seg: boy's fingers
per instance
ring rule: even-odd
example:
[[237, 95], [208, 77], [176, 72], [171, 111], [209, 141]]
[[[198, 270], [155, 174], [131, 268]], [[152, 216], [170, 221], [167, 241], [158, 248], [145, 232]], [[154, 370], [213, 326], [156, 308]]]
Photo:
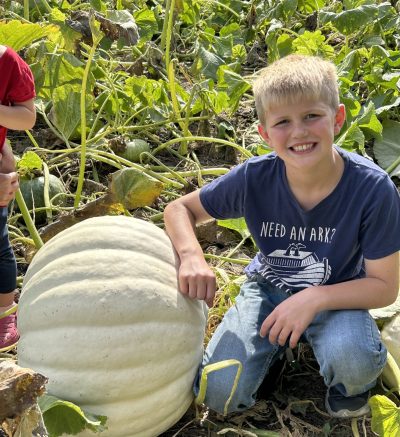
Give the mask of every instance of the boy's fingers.
[[293, 331], [290, 339], [289, 346], [292, 349], [294, 349], [297, 345], [300, 339], [301, 335], [295, 331]]

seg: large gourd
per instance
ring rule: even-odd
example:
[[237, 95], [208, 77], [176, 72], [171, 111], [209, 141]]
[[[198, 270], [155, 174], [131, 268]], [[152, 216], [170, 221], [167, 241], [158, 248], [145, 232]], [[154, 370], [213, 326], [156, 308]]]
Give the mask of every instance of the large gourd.
[[[26, 274], [19, 306], [18, 321], [21, 337], [18, 347], [19, 365], [36, 370], [49, 378], [47, 388], [48, 392], [62, 399], [74, 402], [88, 412], [107, 416], [108, 431], [102, 433], [102, 437], [146, 437], [157, 436], [178, 421], [192, 402], [192, 384], [202, 356], [202, 347], [206, 318], [203, 302], [187, 298], [178, 292], [173, 247], [164, 232], [149, 222], [132, 218], [107, 216], [88, 219], [60, 233], [38, 251]], [[91, 431], [78, 436], [95, 436]]]

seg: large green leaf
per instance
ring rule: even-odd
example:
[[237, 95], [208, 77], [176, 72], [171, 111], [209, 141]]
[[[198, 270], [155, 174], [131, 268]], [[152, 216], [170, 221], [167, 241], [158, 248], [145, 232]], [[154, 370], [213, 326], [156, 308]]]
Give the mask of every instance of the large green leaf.
[[222, 65], [218, 70], [218, 88], [224, 90], [229, 97], [230, 112], [233, 113], [238, 109], [239, 101], [243, 94], [251, 88], [251, 84], [243, 78], [243, 76], [238, 74], [233, 71], [227, 66]]
[[217, 223], [219, 226], [227, 228], [238, 232], [242, 237], [243, 238], [247, 238], [251, 235], [248, 229], [245, 221], [244, 218], [238, 218], [236, 219], [235, 219], [218, 220]]
[[383, 127], [382, 138], [374, 142], [374, 154], [380, 166], [389, 171], [392, 176], [400, 176], [400, 144], [399, 140], [400, 136], [400, 122], [389, 120], [383, 122]]
[[385, 396], [381, 395], [376, 395], [370, 398], [369, 403], [372, 413], [371, 429], [381, 437], [399, 437], [400, 421], [400, 408], [397, 407], [395, 403]]
[[107, 418], [104, 416], [96, 416], [89, 413], [85, 412], [79, 407], [71, 402], [61, 400], [53, 396], [47, 395], [45, 394], [39, 398], [38, 403], [43, 415], [44, 422], [50, 437], [58, 437], [66, 434], [75, 435], [86, 429], [90, 430], [96, 433], [102, 432], [106, 429], [105, 425]]
[[64, 85], [53, 90], [53, 106], [48, 118], [52, 121], [52, 122], [67, 140], [71, 136], [78, 126], [80, 122], [80, 102], [81, 94], [68, 85]]
[[2, 44], [11, 47], [16, 51], [18, 51], [29, 46], [34, 42], [58, 31], [57, 27], [53, 25], [44, 25], [29, 23], [23, 23], [17, 20], [13, 20], [9, 22], [0, 22], [0, 44]]
[[381, 8], [387, 8], [388, 3], [384, 3], [380, 5], [363, 5], [356, 8], [347, 10], [337, 13], [324, 11], [320, 11], [319, 16], [322, 24], [330, 23], [342, 33], [348, 35], [358, 32], [368, 24], [371, 23], [378, 18]]

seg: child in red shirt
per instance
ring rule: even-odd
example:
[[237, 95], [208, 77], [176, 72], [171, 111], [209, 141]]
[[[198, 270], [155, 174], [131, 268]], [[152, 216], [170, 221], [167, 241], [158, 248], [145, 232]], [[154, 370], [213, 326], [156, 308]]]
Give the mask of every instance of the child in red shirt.
[[34, 103], [35, 92], [33, 76], [28, 66], [15, 51], [10, 48], [0, 45], [0, 318], [0, 352], [11, 349], [17, 343], [19, 336], [16, 326], [16, 306], [14, 302], [14, 295], [16, 287], [16, 281], [17, 271], [15, 258], [9, 241], [7, 227], [7, 205], [14, 195], [19, 186], [13, 154], [6, 140], [7, 129], [18, 130], [32, 129], [36, 119], [36, 115]]

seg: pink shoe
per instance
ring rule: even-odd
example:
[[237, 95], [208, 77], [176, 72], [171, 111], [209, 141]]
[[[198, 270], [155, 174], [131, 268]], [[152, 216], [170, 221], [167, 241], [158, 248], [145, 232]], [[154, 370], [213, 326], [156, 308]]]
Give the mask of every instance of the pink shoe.
[[0, 352], [7, 351], [15, 347], [19, 339], [19, 334], [17, 328], [17, 317], [15, 313], [14, 313], [0, 319]]

